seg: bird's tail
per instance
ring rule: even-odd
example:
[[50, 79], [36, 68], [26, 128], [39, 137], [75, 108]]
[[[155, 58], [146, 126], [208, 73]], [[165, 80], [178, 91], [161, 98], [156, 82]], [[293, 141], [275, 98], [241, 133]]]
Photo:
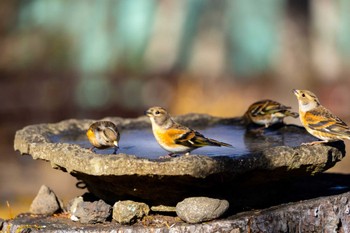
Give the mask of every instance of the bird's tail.
[[299, 116], [300, 115], [296, 112], [292, 112], [288, 110], [286, 112], [285, 110], [285, 115], [288, 116], [290, 116], [294, 118], [298, 118]]
[[350, 130], [347, 130], [346, 133], [345, 139], [350, 140]]
[[212, 139], [208, 139], [209, 142], [211, 146], [219, 146], [219, 147], [223, 146], [232, 148], [234, 147], [230, 144], [222, 142]]

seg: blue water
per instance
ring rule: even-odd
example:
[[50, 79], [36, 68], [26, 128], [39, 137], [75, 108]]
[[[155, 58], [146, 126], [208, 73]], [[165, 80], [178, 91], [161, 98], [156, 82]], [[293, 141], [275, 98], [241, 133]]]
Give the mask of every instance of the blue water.
[[[316, 139], [299, 129], [292, 132], [285, 132], [282, 130], [264, 129], [264, 133], [247, 133], [243, 126], [231, 125], [216, 125], [205, 128], [197, 128], [195, 129], [204, 135], [204, 136], [233, 145], [235, 148], [223, 147], [216, 147], [208, 146], [197, 149], [191, 152], [191, 154], [195, 154], [211, 156], [239, 156], [254, 152], [260, 151], [270, 147], [281, 146], [285, 145], [293, 147], [298, 146], [303, 142], [313, 141]], [[119, 144], [120, 147], [117, 153], [123, 153], [131, 155], [135, 155], [140, 158], [157, 159], [161, 156], [165, 156], [169, 153], [161, 148], [156, 141], [152, 133], [151, 129], [139, 129], [137, 130], [129, 130], [121, 131], [121, 136]], [[68, 143], [72, 143], [77, 144], [84, 148], [89, 148], [91, 147], [85, 135], [85, 132], [75, 133], [66, 132], [59, 135], [52, 136], [51, 139], [53, 142]], [[113, 149], [98, 150], [94, 150], [97, 154], [109, 154], [113, 153]]]

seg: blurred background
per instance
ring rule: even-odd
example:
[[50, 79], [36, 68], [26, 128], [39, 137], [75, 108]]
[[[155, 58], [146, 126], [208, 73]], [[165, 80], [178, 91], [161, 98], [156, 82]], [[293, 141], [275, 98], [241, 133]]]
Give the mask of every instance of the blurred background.
[[[245, 0], [223, 0], [219, 1], [199, 0], [108, 0], [104, 1], [64, 0], [1, 0], [0, 5], [0, 97], [2, 101], [0, 109], [0, 218], [10, 218], [21, 212], [27, 212], [31, 202], [42, 184], [48, 185], [66, 202], [85, 191], [75, 188], [76, 180], [68, 174], [55, 170], [46, 162], [34, 161], [28, 156], [21, 156], [12, 149], [15, 131], [31, 124], [61, 121], [68, 118], [82, 118], [99, 119], [107, 116], [138, 117], [150, 106], [157, 105], [165, 107], [174, 115], [195, 112], [227, 117], [242, 115], [251, 103], [264, 98], [274, 99], [297, 110], [297, 100], [290, 90], [294, 88], [311, 90], [319, 96], [322, 104], [328, 107], [338, 116], [350, 123], [350, 13], [350, 0], [267, 0], [263, 1]], [[331, 172], [350, 173], [350, 159], [345, 157]], [[286, 122], [299, 124], [298, 119]]]

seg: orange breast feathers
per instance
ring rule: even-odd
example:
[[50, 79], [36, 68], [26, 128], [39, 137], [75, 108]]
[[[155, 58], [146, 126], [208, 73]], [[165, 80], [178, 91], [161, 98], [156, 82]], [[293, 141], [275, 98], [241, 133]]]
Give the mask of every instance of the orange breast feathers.
[[89, 129], [86, 133], [87, 136], [90, 142], [94, 145], [98, 145], [99, 143], [97, 141], [93, 130]]

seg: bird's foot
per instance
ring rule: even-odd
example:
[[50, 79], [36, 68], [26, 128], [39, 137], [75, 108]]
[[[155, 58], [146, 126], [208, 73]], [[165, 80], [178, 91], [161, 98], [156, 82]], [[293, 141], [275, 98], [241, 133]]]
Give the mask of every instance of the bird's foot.
[[113, 154], [117, 154], [117, 152], [119, 148], [120, 147], [115, 147], [113, 153]]
[[177, 157], [179, 155], [172, 153], [162, 156], [159, 156], [159, 159], [165, 159]]

